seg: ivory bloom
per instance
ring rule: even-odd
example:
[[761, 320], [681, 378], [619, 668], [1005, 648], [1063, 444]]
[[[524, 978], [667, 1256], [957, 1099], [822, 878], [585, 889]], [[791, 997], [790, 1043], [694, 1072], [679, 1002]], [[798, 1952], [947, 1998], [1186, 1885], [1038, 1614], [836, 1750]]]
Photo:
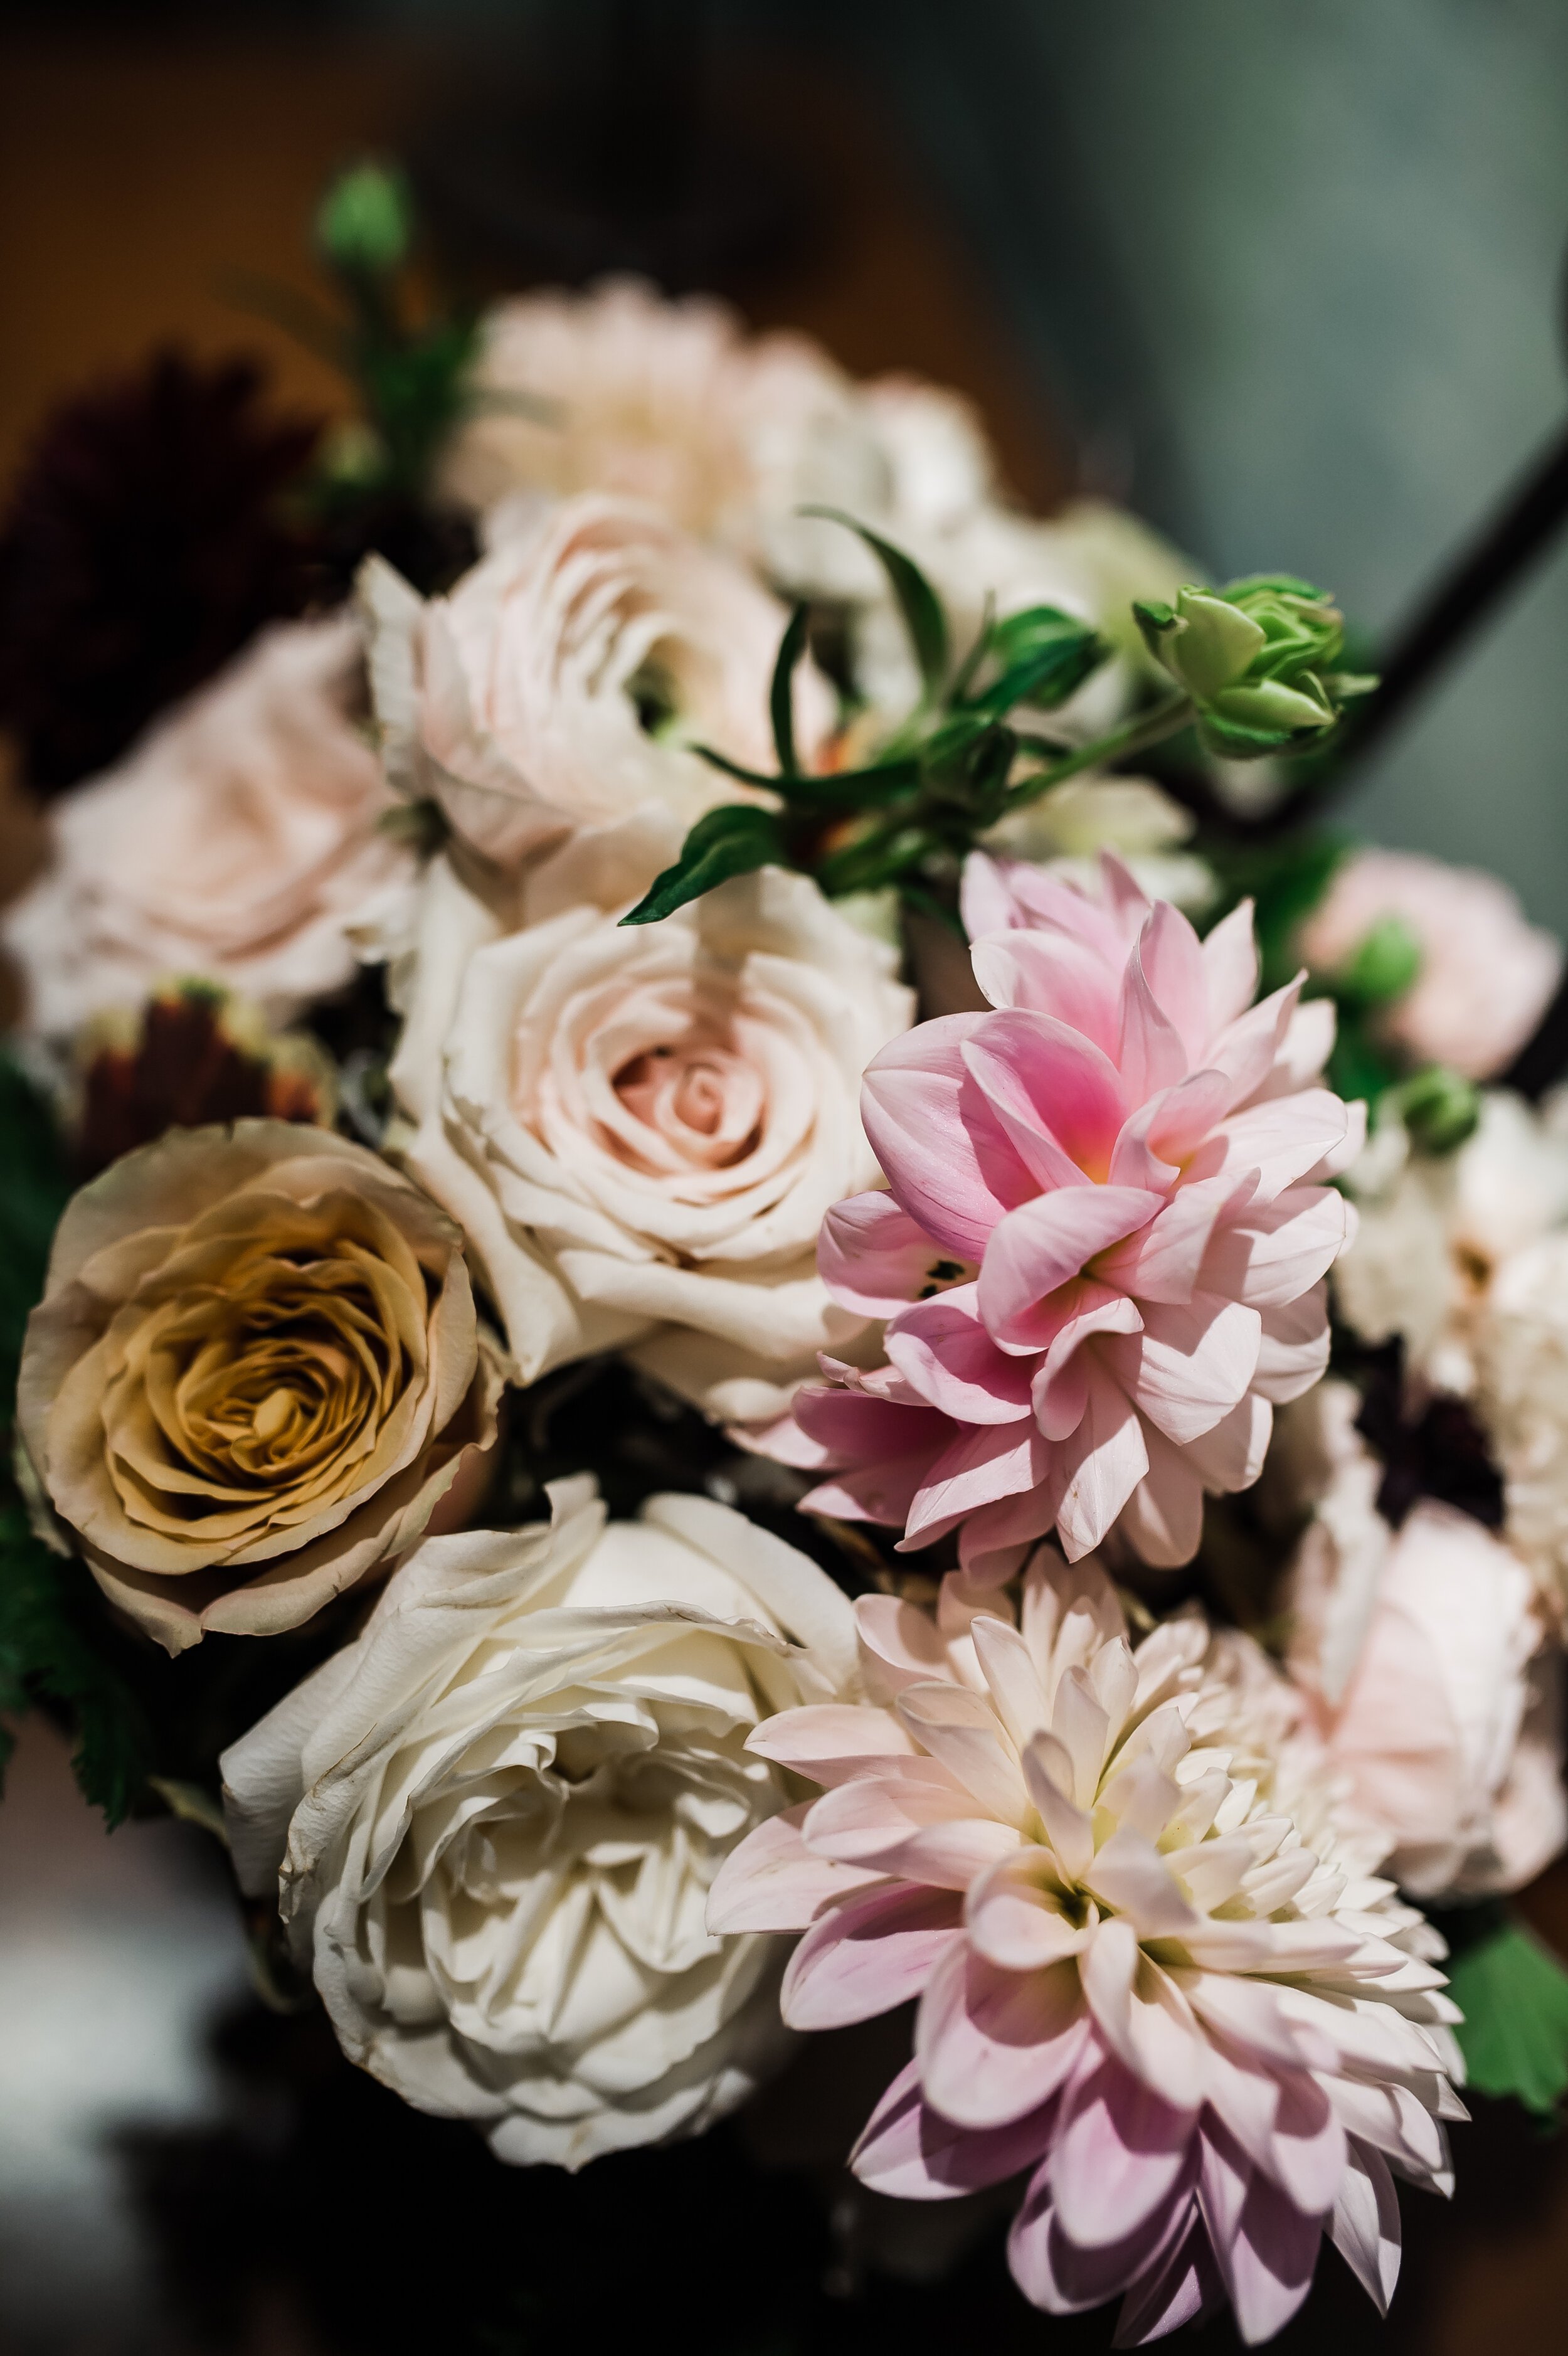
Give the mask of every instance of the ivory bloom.
[[1382, 1027], [1415, 1061], [1445, 1063], [1473, 1080], [1488, 1079], [1502, 1070], [1531, 1036], [1557, 986], [1563, 969], [1563, 948], [1552, 935], [1527, 923], [1516, 895], [1496, 877], [1417, 854], [1369, 849], [1353, 854], [1336, 871], [1326, 894], [1302, 930], [1301, 953], [1313, 969], [1330, 975], [1347, 965], [1379, 922], [1392, 917], [1408, 928], [1421, 952], [1414, 982], [1383, 1014]]
[[1133, 1645], [1108, 1580], [1093, 1562], [1070, 1569], [1044, 1547], [1026, 1572], [1019, 1614], [1003, 1593], [981, 1600], [950, 1574], [935, 1617], [884, 1596], [856, 1606], [869, 1702], [789, 1711], [757, 1730], [749, 1747], [826, 1788], [748, 1837], [720, 1873], [709, 1907], [715, 1930], [803, 1930], [781, 1991], [785, 2021], [813, 2030], [865, 2019], [917, 1998], [913, 2058], [876, 2106], [851, 2159], [862, 2181], [894, 2197], [938, 2201], [1030, 2171], [1008, 2250], [1026, 2297], [1052, 2314], [1077, 2313], [1121, 2295], [1118, 2343], [1141, 2345], [1229, 2298], [1246, 2343], [1271, 2337], [1303, 2301], [1327, 2233], [1381, 2308], [1398, 2274], [1399, 2212], [1389, 2166], [1433, 2190], [1451, 2185], [1442, 2120], [1464, 2115], [1450, 2081], [1462, 2073], [1431, 1930], [1376, 1872], [1380, 1845], [1347, 1831], [1293, 1751], [1291, 1696], [1254, 1646], [1177, 1616]]
[[[650, 506], [587, 491], [551, 508], [521, 504], [494, 518], [491, 552], [444, 597], [422, 600], [379, 558], [368, 561], [360, 582], [371, 637], [371, 681], [388, 777], [402, 795], [437, 801], [456, 832], [488, 860], [507, 867], [581, 829], [605, 828], [651, 810], [665, 816], [660, 864], [703, 810], [745, 793], [690, 748], [705, 742], [750, 768], [773, 769], [767, 692], [787, 613], [737, 560], [688, 536]], [[807, 663], [795, 678], [797, 742], [807, 757], [832, 722], [832, 697], [822, 677]]]
[[600, 1348], [617, 1347], [715, 1415], [746, 1420], [779, 1411], [790, 1386], [867, 1324], [866, 1316], [835, 1308], [816, 1269], [816, 1240], [824, 1215], [846, 1188], [872, 1182], [876, 1167], [856, 1108], [863, 1068], [912, 1012], [891, 951], [838, 916], [807, 879], [772, 869], [730, 882], [656, 926], [624, 929], [601, 905], [585, 901], [512, 932], [439, 860], [427, 877], [418, 939], [402, 988], [408, 1020], [391, 1074], [410, 1130], [396, 1141], [407, 1166], [457, 1220], [498, 1307], [518, 1381]]
[[771, 1710], [839, 1697], [856, 1670], [850, 1605], [814, 1564], [735, 1514], [701, 1497], [658, 1496], [631, 1523], [608, 1524], [588, 1478], [556, 1483], [549, 1525], [428, 1540], [392, 1578], [368, 1627], [223, 1756], [227, 1810], [240, 1882], [257, 1895], [277, 1887], [294, 1952], [315, 1977], [347, 2053], [419, 2108], [478, 2123], [503, 2160], [579, 2166], [601, 2154], [699, 2131], [740, 2101], [776, 2056], [779, 1943], [762, 1935], [715, 1935], [704, 1924], [708, 1889], [734, 1842], [784, 1804], [782, 1775], [744, 1746]]
[[351, 717], [361, 678], [361, 634], [350, 617], [272, 626], [214, 680], [157, 723], [117, 767], [55, 801], [49, 814], [51, 861], [37, 883], [0, 918], [0, 938], [25, 972], [30, 1028], [58, 1037], [111, 1008], [140, 1006], [155, 985], [172, 978], [208, 977], [260, 1003], [271, 1022], [287, 1023], [309, 1001], [344, 987], [356, 971], [349, 930], [408, 879], [411, 859], [376, 828], [390, 803], [376, 759]]
[[227, 1128], [178, 1129], [122, 1159], [72, 1198], [56, 1232], [44, 1299], [29, 1319], [19, 1378], [18, 1427], [33, 1471], [108, 1596], [174, 1654], [214, 1631], [264, 1635], [296, 1626], [417, 1537], [471, 1453], [495, 1440], [498, 1373], [479, 1341], [458, 1231], [421, 1192], [368, 1151], [329, 1132], [274, 1119], [242, 1119]]
[[1287, 1603], [1294, 1623], [1289, 1665], [1324, 1746], [1328, 1772], [1346, 1778], [1357, 1810], [1392, 1844], [1388, 1870], [1417, 1898], [1448, 1900], [1513, 1890], [1536, 1876], [1568, 1839], [1558, 1706], [1559, 1659], [1544, 1650], [1545, 1633], [1531, 1574], [1516, 1554], [1474, 1519], [1434, 1500], [1420, 1501], [1395, 1532], [1375, 1509], [1381, 1468], [1352, 1429], [1358, 1397], [1349, 1386], [1328, 1382], [1296, 1412], [1317, 1415], [1330, 1468], [1326, 1487], [1293, 1565]]

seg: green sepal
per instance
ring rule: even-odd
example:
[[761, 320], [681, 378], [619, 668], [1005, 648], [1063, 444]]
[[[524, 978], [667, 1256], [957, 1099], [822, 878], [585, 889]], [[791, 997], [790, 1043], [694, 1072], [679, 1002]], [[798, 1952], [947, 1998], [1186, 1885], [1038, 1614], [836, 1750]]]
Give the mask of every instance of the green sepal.
[[880, 562], [900, 610], [920, 669], [924, 697], [929, 702], [937, 699], [946, 680], [950, 660], [948, 625], [940, 600], [929, 581], [912, 558], [846, 512], [829, 506], [807, 505], [798, 510], [802, 515], [837, 521], [856, 533]]
[[780, 822], [774, 814], [750, 805], [723, 805], [705, 814], [688, 831], [678, 860], [657, 877], [642, 901], [619, 921], [624, 926], [658, 922], [725, 881], [771, 864], [791, 865]]
[[797, 602], [782, 637], [770, 686], [770, 710], [774, 747], [781, 776], [794, 777], [799, 771], [794, 729], [793, 693], [794, 674], [806, 648], [809, 616], [809, 605]]
[[1466, 2017], [1456, 2031], [1465, 2056], [1470, 2086], [1492, 2096], [1511, 2096], [1538, 2116], [1552, 2118], [1568, 2086], [1568, 1971], [1519, 1917], [1499, 1910], [1451, 1961], [1449, 1992]]

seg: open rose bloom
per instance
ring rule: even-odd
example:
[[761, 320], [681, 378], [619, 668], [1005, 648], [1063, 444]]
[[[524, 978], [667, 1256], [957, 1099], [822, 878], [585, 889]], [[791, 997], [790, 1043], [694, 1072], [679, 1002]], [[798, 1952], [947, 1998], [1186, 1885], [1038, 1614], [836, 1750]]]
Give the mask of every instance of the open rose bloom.
[[1355, 1214], [1324, 1181], [1356, 1150], [1362, 1124], [1317, 1077], [1332, 1038], [1330, 1007], [1297, 1005], [1298, 983], [1253, 1005], [1258, 965], [1246, 904], [1201, 941], [1174, 906], [1149, 902], [1124, 867], [1106, 855], [1098, 898], [1035, 869], [1002, 867], [976, 855], [966, 873], [965, 908], [976, 978], [992, 1011], [926, 1022], [882, 1051], [869, 1068], [862, 1096], [866, 1131], [889, 1186], [838, 1205], [825, 1224], [819, 1264], [837, 1302], [886, 1321], [886, 1363], [869, 1373], [830, 1365], [828, 1387], [807, 1388], [766, 1444], [780, 1457], [827, 1474], [808, 1503], [833, 1515], [903, 1526], [903, 1547], [925, 1546], [957, 1527], [965, 1564], [984, 1577], [1016, 1568], [1019, 1547], [1055, 1527], [1071, 1559], [1095, 1548], [1114, 1527], [1152, 1565], [1184, 1563], [1200, 1543], [1204, 1491], [1238, 1491], [1259, 1475], [1275, 1404], [1305, 1392], [1324, 1370], [1329, 1341], [1323, 1275], [1343, 1245]]
[[804, 1931], [783, 1983], [784, 2018], [804, 2030], [859, 2022], [917, 1997], [913, 2057], [868, 2121], [851, 2165], [873, 2190], [936, 2201], [1029, 2172], [1008, 2249], [1015, 2278], [1036, 2305], [1064, 2315], [1123, 2296], [1118, 2345], [1156, 2339], [1228, 2296], [1247, 2342], [1270, 2337], [1305, 2298], [1326, 2232], [1382, 2308], [1398, 2272], [1399, 2215], [1390, 2169], [1435, 2190], [1450, 2184], [1443, 2120], [1464, 2115], [1435, 1934], [1376, 1871], [1384, 1845], [1341, 1831], [1307, 1752], [1295, 1757], [1292, 1697], [1255, 1647], [1179, 1615], [1134, 1645], [1104, 1572], [1041, 1548], [1028, 1569], [1019, 1612], [1000, 1596], [977, 1613], [960, 1576], [949, 1577], [935, 1617], [885, 1595], [857, 1605], [868, 1702], [801, 1708], [759, 1728], [749, 1747], [826, 1789], [750, 1835], [720, 1874], [709, 1908], [714, 1929]]

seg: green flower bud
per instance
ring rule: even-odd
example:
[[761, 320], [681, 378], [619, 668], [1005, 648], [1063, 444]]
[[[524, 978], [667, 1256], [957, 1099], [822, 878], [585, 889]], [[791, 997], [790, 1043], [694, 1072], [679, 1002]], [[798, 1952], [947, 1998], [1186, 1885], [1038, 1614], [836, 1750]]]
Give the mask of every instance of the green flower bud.
[[1443, 1155], [1456, 1151], [1474, 1133], [1479, 1119], [1480, 1097], [1475, 1085], [1449, 1067], [1431, 1065], [1392, 1092], [1394, 1105], [1414, 1146], [1429, 1155]]
[[1142, 602], [1133, 608], [1152, 655], [1192, 700], [1201, 736], [1211, 751], [1226, 758], [1253, 758], [1301, 747], [1336, 725], [1342, 696], [1370, 688], [1371, 681], [1349, 680], [1332, 669], [1343, 648], [1344, 618], [1325, 593], [1289, 576], [1259, 575], [1239, 580], [1218, 592], [1189, 585], [1179, 590], [1174, 605]]
[[318, 209], [315, 226], [315, 242], [324, 258], [336, 269], [374, 277], [387, 277], [407, 259], [413, 235], [413, 204], [408, 183], [400, 170], [367, 161], [341, 173], [328, 188]]
[[1347, 966], [1337, 979], [1338, 994], [1367, 1005], [1381, 1005], [1403, 996], [1417, 978], [1423, 960], [1422, 944], [1403, 918], [1392, 914], [1378, 919], [1362, 939]]

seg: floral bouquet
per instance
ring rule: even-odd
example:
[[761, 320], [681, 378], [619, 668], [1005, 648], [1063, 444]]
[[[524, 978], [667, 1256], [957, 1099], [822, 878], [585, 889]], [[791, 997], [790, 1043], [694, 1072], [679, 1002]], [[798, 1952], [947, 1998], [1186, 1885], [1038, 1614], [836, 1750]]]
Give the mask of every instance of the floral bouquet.
[[[1500, 1086], [1557, 991], [1563, 953], [1491, 879], [1353, 844], [1321, 816], [1369, 691], [1329, 596], [1284, 573], [1214, 585], [1126, 515], [1088, 505], [1040, 521], [1007, 502], [980, 423], [959, 397], [907, 380], [853, 383], [816, 348], [627, 282], [447, 315], [410, 307], [406, 194], [371, 168], [330, 191], [318, 228], [365, 415], [331, 437], [260, 416], [251, 380], [174, 360], [60, 413], [18, 491], [0, 567], [11, 624], [0, 697], [47, 809], [45, 864], [0, 924], [21, 990], [5, 1087], [3, 1327], [16, 1449], [0, 1524], [0, 1707], [43, 1706], [74, 1728], [80, 1781], [110, 1818], [172, 1809], [226, 1844], [268, 2000], [322, 2004], [345, 2052], [418, 2109], [475, 2123], [500, 2161], [565, 2169], [705, 2131], [784, 2065], [801, 2037], [896, 2016], [906, 2052], [848, 2158], [860, 2183], [904, 2203], [1003, 2190], [1017, 2285], [1056, 2316], [1121, 2300], [1117, 2344], [1142, 2343], [1228, 2301], [1250, 2343], [1296, 2311], [1327, 2237], [1381, 2309], [1400, 2262], [1399, 2179], [1442, 2193], [1465, 2077], [1550, 2113], [1568, 2079], [1568, 1977], [1503, 1900], [1568, 1840], [1557, 1708], [1568, 1546], [1568, 1110]], [[155, 584], [120, 562], [151, 509], [169, 521]]]

